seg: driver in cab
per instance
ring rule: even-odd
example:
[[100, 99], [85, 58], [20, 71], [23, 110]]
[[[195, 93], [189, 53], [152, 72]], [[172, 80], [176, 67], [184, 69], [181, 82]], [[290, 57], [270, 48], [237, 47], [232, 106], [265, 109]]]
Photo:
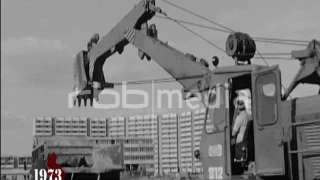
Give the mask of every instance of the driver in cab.
[[250, 91], [246, 89], [247, 90], [241, 90], [237, 92], [238, 96], [235, 106], [237, 107], [235, 107], [237, 111], [237, 115], [233, 123], [232, 132], [231, 146], [233, 146], [235, 151], [235, 157], [241, 157], [242, 151], [242, 147], [245, 146], [248, 137], [245, 137], [245, 135], [247, 128], [248, 123], [252, 120], [251, 105], [251, 100]]

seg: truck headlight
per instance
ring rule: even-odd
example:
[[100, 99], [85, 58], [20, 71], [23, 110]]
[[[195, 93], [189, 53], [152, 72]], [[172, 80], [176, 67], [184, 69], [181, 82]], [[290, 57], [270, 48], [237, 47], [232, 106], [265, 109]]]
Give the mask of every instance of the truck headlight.
[[208, 151], [209, 157], [221, 157], [222, 155], [222, 146], [221, 144], [217, 144], [215, 145], [209, 145], [209, 149]]

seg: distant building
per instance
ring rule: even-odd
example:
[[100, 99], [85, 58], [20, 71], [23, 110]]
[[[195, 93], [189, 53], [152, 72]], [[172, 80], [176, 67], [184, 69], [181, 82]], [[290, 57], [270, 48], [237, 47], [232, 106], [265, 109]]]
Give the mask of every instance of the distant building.
[[[152, 138], [122, 137], [114, 138], [110, 137], [98, 138], [88, 138], [84, 137], [76, 138], [78, 137], [68, 138], [70, 142], [74, 143], [71, 147], [75, 146], [74, 148], [70, 148], [70, 143], [60, 143], [63, 137], [59, 136], [51, 136], [44, 139], [40, 142], [37, 147], [33, 149], [32, 156], [35, 158], [47, 158], [47, 155], [53, 151], [58, 150], [63, 159], [68, 159], [69, 156], [78, 158], [79, 157], [84, 156], [89, 164], [92, 163], [92, 150], [95, 145], [112, 144], [116, 144], [123, 143], [124, 161], [124, 165], [128, 170], [131, 165], [135, 170], [139, 170], [139, 168], [145, 168], [148, 173], [154, 173], [154, 144]], [[68, 147], [68, 151], [65, 155], [61, 150], [62, 149]], [[79, 149], [80, 145], [82, 147], [80, 151]], [[69, 153], [73, 152], [70, 156]], [[60, 158], [60, 163], [62, 163], [61, 160]]]
[[32, 157], [30, 156], [21, 156], [19, 157], [18, 158], [18, 167], [19, 169], [23, 169], [24, 168], [24, 164], [26, 161], [27, 169], [28, 169], [32, 167]]
[[[202, 172], [202, 163], [195, 159], [194, 155], [194, 151], [200, 148], [200, 143], [203, 125], [205, 117], [205, 109], [200, 110], [186, 112], [179, 114], [171, 114], [138, 116], [122, 117], [104, 118], [66, 117], [37, 117], [34, 121], [34, 143], [36, 145], [40, 141], [50, 136], [77, 136], [86, 137], [90, 139], [97, 139], [102, 143], [113, 139], [117, 141], [133, 138], [139, 139], [143, 139], [147, 138], [151, 139], [153, 147], [153, 159], [150, 161], [151, 156], [145, 157], [139, 160], [154, 169], [155, 174], [160, 173], [171, 173], [180, 171], [185, 172]], [[138, 161], [138, 159], [130, 159], [130, 161]], [[152, 160], [153, 166], [149, 165]], [[137, 150], [133, 148], [130, 152]]]
[[160, 161], [159, 164], [160, 168], [160, 172], [168, 173], [173, 172], [178, 172], [178, 169], [180, 165], [179, 160], [179, 144], [178, 139], [179, 135], [178, 130], [179, 126], [178, 115], [176, 114], [167, 114], [160, 116], [159, 129], [159, 143], [158, 141]]
[[51, 136], [55, 134], [54, 129], [56, 125], [53, 122], [51, 117], [36, 117], [34, 120], [34, 136]]
[[193, 140], [192, 144], [193, 146], [192, 156], [193, 160], [193, 165], [194, 165], [192, 169], [193, 172], [203, 172], [202, 165], [200, 161], [196, 160], [193, 154], [194, 154], [193, 152], [200, 149], [200, 144], [202, 132], [203, 127], [205, 118], [205, 110], [203, 109], [199, 110], [197, 110], [194, 112], [192, 128], [193, 128], [193, 136], [192, 134]]
[[192, 145], [193, 139], [192, 133], [193, 135], [192, 128], [193, 130], [192, 121], [192, 113], [190, 112], [186, 112], [188, 113], [184, 113], [180, 114], [180, 147], [181, 171], [184, 172], [188, 171], [191, 172], [193, 167], [193, 149]]
[[24, 169], [24, 162], [26, 162], [27, 168], [28, 169], [30, 169], [32, 165], [32, 157], [30, 156], [1, 156], [1, 169]]
[[123, 144], [124, 152], [124, 164], [126, 167], [126, 169], [130, 169], [130, 165], [134, 167], [134, 169], [138, 169], [141, 167], [145, 168], [148, 173], [152, 172], [153, 174], [154, 170], [154, 145], [153, 140], [154, 139], [145, 137], [146, 138], [126, 137], [121, 137], [117, 138], [90, 138], [90, 141], [94, 144], [116, 144], [121, 143]]
[[87, 120], [86, 121], [86, 126], [84, 125], [83, 124], [83, 128], [87, 129], [86, 130], [86, 136], [89, 137], [98, 137], [96, 138], [108, 137], [108, 122], [109, 122], [107, 118], [79, 118], [83, 121]]
[[14, 164], [15, 158], [14, 156], [9, 156], [5, 157], [1, 157], [1, 169], [6, 169], [6, 168], [10, 169], [8, 168], [12, 169], [14, 168]]
[[126, 124], [125, 117], [114, 117], [110, 119], [109, 126], [109, 137], [125, 137], [126, 135]]
[[56, 126], [53, 126], [53, 129], [54, 135], [63, 136], [86, 136], [87, 134], [87, 121], [88, 120], [77, 117], [68, 117], [62, 118], [64, 117], [60, 117], [56, 118], [52, 118], [53, 124]]

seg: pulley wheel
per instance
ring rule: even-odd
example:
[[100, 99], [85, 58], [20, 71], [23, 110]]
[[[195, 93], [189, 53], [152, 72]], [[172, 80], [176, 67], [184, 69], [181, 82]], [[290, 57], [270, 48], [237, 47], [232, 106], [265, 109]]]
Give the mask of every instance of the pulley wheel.
[[228, 56], [234, 56], [236, 53], [238, 47], [236, 46], [238, 46], [238, 42], [236, 37], [235, 34], [231, 34], [227, 39], [226, 44], [226, 52]]

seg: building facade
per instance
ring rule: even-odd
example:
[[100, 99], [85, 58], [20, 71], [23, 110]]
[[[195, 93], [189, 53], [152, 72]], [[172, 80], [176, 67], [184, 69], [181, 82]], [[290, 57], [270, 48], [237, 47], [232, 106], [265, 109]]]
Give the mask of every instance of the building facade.
[[124, 159], [124, 166], [125, 164], [127, 170], [129, 170], [131, 165], [132, 166], [134, 170], [138, 170], [141, 168], [145, 168], [148, 173], [153, 173], [154, 171], [154, 143], [152, 138], [144, 137], [146, 138], [128, 137], [121, 137], [117, 138], [89, 138], [92, 143], [95, 144], [117, 144], [122, 143], [123, 145]]
[[26, 161], [26, 168], [29, 169], [32, 167], [32, 157], [26, 156], [1, 156], [1, 169], [23, 169], [25, 168], [24, 164]]
[[[142, 147], [128, 143], [123, 143], [127, 146], [126, 157], [126, 162], [138, 162], [145, 165], [148, 169], [153, 168], [155, 174], [161, 173], [190, 172], [202, 172], [202, 164], [194, 158], [194, 151], [200, 148], [200, 142], [205, 116], [205, 109], [200, 109], [193, 111], [178, 114], [149, 115], [143, 116], [118, 117], [108, 118], [62, 117], [37, 117], [34, 121], [34, 132], [35, 142], [42, 138], [55, 135], [62, 136], [85, 136], [91, 139], [99, 139], [99, 143], [108, 142], [108, 140], [121, 141], [129, 140], [133, 138], [142, 140], [148, 138], [150, 139], [150, 144], [146, 143]], [[129, 153], [138, 155], [140, 151], [146, 154], [138, 158], [135, 156], [129, 157]], [[151, 160], [151, 145], [153, 150]]]
[[125, 137], [126, 135], [126, 123], [125, 119], [127, 118], [124, 117], [114, 117], [110, 119], [109, 126], [109, 136], [112, 137]]

